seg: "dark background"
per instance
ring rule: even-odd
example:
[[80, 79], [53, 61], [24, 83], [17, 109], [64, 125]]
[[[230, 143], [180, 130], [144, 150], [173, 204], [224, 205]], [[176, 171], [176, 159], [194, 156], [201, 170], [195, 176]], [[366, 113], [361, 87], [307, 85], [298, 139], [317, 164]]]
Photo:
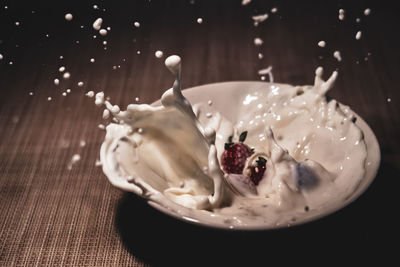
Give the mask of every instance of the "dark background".
[[[4, 56], [0, 63], [0, 266], [87, 265], [117, 266], [154, 264], [159, 265], [236, 265], [254, 263], [264, 266], [293, 262], [297, 264], [312, 264], [322, 257], [321, 265], [335, 261], [347, 264], [350, 259], [368, 263], [374, 257], [382, 261], [399, 260], [393, 251], [398, 250], [398, 198], [400, 158], [399, 147], [399, 89], [400, 63], [399, 11], [391, 1], [254, 1], [244, 8], [239, 1], [160, 1], [11, 1], [0, 1], [0, 54]], [[141, 104], [158, 100], [164, 90], [171, 86], [173, 78], [161, 61], [154, 56], [155, 50], [162, 50], [165, 56], [178, 53], [183, 59], [183, 88], [207, 83], [237, 80], [260, 80], [256, 70], [272, 65], [275, 82], [312, 85], [316, 66], [324, 66], [327, 78], [333, 69], [339, 69], [339, 79], [328, 95], [351, 107], [371, 126], [380, 144], [382, 161], [376, 179], [361, 197], [345, 208], [324, 218], [301, 226], [275, 231], [235, 232], [210, 229], [178, 221], [158, 212], [132, 194], [122, 192], [110, 185], [100, 168], [94, 166], [105, 133], [98, 129], [102, 112], [84, 95], [88, 90], [103, 91], [123, 108], [138, 96]], [[104, 18], [103, 27], [112, 27], [107, 36], [103, 38], [93, 30], [92, 23], [98, 17]], [[273, 6], [279, 10], [256, 28], [250, 16], [269, 12]], [[65, 81], [57, 69], [64, 65], [72, 77]], [[81, 160], [68, 169], [73, 154], [81, 154]], [[341, 50], [343, 61], [338, 63], [331, 54], [336, 50]], [[345, 21], [338, 22], [338, 8], [346, 9]], [[255, 36], [264, 39], [264, 46], [256, 47], [253, 43]], [[362, 39], [357, 41], [354, 37], [357, 30], [362, 30]], [[363, 16], [364, 8], [372, 8], [371, 16]], [[316, 45], [321, 39], [328, 43], [324, 49]], [[64, 19], [66, 12], [74, 15], [72, 22]], [[61, 95], [68, 87], [72, 92], [65, 97]], [[58, 87], [52, 82], [56, 77], [61, 81]], [[142, 24], [140, 28], [133, 27], [136, 20]], [[261, 61], [257, 56], [260, 51], [265, 55]], [[202, 25], [196, 22], [198, 17], [204, 18]], [[79, 81], [85, 82], [83, 87], [76, 86]], [[109, 43], [104, 51], [103, 39]], [[92, 9], [95, 3], [100, 10]], [[359, 16], [361, 23], [354, 22]]]

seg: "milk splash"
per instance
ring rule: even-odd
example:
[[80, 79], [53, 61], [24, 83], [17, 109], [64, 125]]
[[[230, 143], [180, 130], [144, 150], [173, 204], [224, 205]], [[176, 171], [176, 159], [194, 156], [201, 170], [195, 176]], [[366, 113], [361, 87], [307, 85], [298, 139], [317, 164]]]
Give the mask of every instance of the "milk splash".
[[[183, 214], [191, 214], [191, 210], [200, 210], [212, 212], [213, 216], [234, 226], [243, 226], [255, 224], [274, 225], [291, 222], [294, 218], [302, 218], [343, 201], [356, 189], [364, 174], [366, 151], [361, 130], [353, 123], [354, 117], [347, 107], [340, 107], [335, 100], [326, 101], [325, 95], [333, 86], [338, 74], [334, 71], [327, 81], [322, 80], [323, 68], [317, 67], [314, 86], [295, 86], [262, 82], [263, 90], [252, 90], [246, 87], [238, 100], [236, 121], [230, 121], [207, 103], [191, 105], [181, 92], [181, 59], [177, 56], [170, 56], [165, 61], [165, 65], [175, 76], [174, 86], [161, 96], [161, 106], [152, 106], [145, 104], [129, 104], [125, 111], [105, 100], [103, 91], [95, 95], [95, 105], [106, 107], [103, 116], [108, 118], [111, 114], [115, 123], [110, 123], [106, 128], [106, 136], [100, 152], [103, 171], [114, 186], [126, 188], [162, 207], [175, 210]], [[220, 162], [226, 140], [239, 138], [237, 133], [245, 130], [249, 132], [247, 143], [255, 151], [247, 160], [243, 174], [223, 174]], [[267, 163], [266, 172], [257, 186], [248, 181], [246, 174], [257, 157], [264, 157]], [[89, 92], [87, 96], [93, 96], [94, 92]]]
[[[107, 176], [120, 175], [129, 175], [133, 177], [129, 181], [137, 186], [142, 191], [150, 185], [155, 189], [150, 190], [154, 195], [155, 191], [162, 192], [170, 199], [186, 207], [201, 209], [210, 209], [219, 205], [223, 196], [223, 189], [222, 185], [223, 175], [219, 166], [214, 142], [215, 138], [214, 130], [202, 127], [198, 121], [190, 104], [181, 92], [181, 59], [177, 56], [170, 56], [165, 61], [165, 65], [176, 77], [173, 87], [165, 92], [161, 99], [162, 107], [154, 107], [144, 104], [129, 104], [126, 111], [121, 111], [119, 107], [104, 99], [104, 93], [96, 93], [96, 104], [105, 106], [120, 123], [107, 125], [107, 131], [106, 140], [101, 149], [101, 154], [100, 158], [103, 164], [103, 170]], [[130, 152], [130, 158], [121, 158], [117, 155], [107, 152], [125, 146], [133, 148]], [[148, 175], [142, 172], [148, 169], [152, 169]], [[132, 162], [135, 166], [134, 171], [131, 167]], [[202, 171], [208, 169], [207, 174]], [[192, 153], [194, 148], [197, 153]]]

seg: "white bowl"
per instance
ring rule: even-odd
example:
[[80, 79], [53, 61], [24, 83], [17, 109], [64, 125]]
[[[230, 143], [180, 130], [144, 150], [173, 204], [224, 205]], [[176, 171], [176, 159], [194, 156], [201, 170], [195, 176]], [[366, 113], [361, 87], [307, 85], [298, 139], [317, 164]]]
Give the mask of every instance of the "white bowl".
[[[287, 227], [287, 225], [265, 225], [260, 223], [242, 226], [233, 227], [225, 222], [228, 217], [218, 216], [210, 212], [202, 210], [195, 210], [183, 207], [171, 201], [159, 194], [148, 196], [144, 196], [141, 189], [134, 184], [129, 182], [122, 177], [117, 177], [109, 176], [108, 178], [113, 185], [123, 190], [135, 193], [143, 197], [147, 198], [148, 203], [155, 208], [165, 213], [178, 219], [193, 223], [211, 227], [229, 229], [254, 230], [263, 230]], [[237, 111], [236, 105], [234, 103], [249, 92], [257, 90], [270, 90], [271, 83], [251, 81], [243, 81], [239, 82], [228, 82], [208, 84], [187, 89], [182, 91], [184, 96], [193, 104], [202, 102], [206, 103], [211, 99], [213, 108], [217, 110], [230, 121], [235, 122]], [[308, 216], [300, 218], [289, 226], [296, 225], [311, 221], [328, 215], [344, 207], [359, 197], [368, 187], [375, 177], [380, 163], [380, 149], [376, 137], [370, 128], [364, 120], [356, 114], [354, 114], [357, 118], [356, 123], [363, 131], [367, 149], [366, 170], [365, 174], [358, 188], [344, 201], [316, 213], [310, 213]], [[160, 105], [160, 101], [156, 101], [151, 105], [156, 106]], [[280, 86], [287, 86], [282, 84], [276, 84]]]

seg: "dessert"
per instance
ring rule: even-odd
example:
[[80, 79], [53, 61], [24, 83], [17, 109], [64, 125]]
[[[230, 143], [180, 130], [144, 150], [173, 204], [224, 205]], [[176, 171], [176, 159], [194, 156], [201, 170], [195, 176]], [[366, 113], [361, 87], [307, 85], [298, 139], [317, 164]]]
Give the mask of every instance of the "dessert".
[[332, 209], [344, 202], [357, 190], [365, 174], [367, 151], [362, 131], [355, 123], [356, 117], [350, 109], [334, 100], [327, 101], [325, 95], [332, 87], [338, 74], [334, 72], [328, 80], [322, 80], [323, 68], [317, 67], [314, 86], [294, 86], [283, 84], [259, 82], [257, 86], [233, 92], [229, 99], [235, 102], [229, 104], [235, 106], [234, 113], [226, 113], [214, 107], [213, 100], [192, 104], [182, 95], [180, 82], [181, 72], [181, 59], [177, 56], [169, 56], [164, 63], [176, 77], [173, 87], [165, 92], [160, 100], [162, 105], [130, 104], [125, 111], [106, 100], [102, 92], [96, 94], [95, 105], [106, 107], [107, 114], [111, 113], [115, 121], [106, 127], [107, 132], [100, 154], [103, 170], [113, 185], [136, 193], [148, 199], [151, 204], [163, 210], [173, 210], [176, 216], [202, 222], [217, 222], [232, 227], [289, 225]]

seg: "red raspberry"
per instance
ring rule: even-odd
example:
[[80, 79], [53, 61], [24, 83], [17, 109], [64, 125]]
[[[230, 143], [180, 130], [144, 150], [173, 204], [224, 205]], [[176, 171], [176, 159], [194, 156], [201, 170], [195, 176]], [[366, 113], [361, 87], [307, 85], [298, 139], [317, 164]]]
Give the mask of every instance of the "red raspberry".
[[259, 157], [257, 161], [256, 160], [257, 165], [256, 166], [252, 166], [251, 169], [250, 178], [255, 185], [259, 185], [258, 184], [263, 177], [264, 174], [266, 170], [266, 159]]
[[221, 161], [223, 169], [225, 173], [242, 174], [247, 158], [252, 155], [253, 151], [249, 147], [243, 143], [247, 135], [247, 132], [243, 132], [239, 139], [240, 143], [232, 143], [232, 137], [229, 138], [228, 143], [225, 144], [225, 150], [222, 155]]
[[246, 160], [252, 153], [251, 149], [246, 145], [242, 143], [237, 143], [232, 145], [222, 153], [222, 163], [223, 169], [226, 173], [241, 174], [242, 174], [246, 161]]

